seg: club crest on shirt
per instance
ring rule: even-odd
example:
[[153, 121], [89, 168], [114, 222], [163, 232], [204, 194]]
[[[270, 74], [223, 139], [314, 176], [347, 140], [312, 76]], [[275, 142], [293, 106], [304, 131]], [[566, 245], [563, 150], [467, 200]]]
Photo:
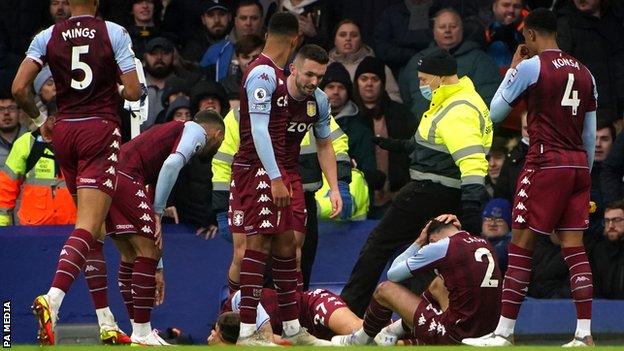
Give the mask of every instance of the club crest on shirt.
[[307, 103], [307, 107], [306, 112], [309, 117], [314, 117], [317, 113], [316, 101], [308, 101]]
[[243, 223], [244, 216], [244, 212], [240, 210], [235, 210], [233, 213], [233, 217], [232, 215], [233, 220], [232, 222], [234, 226], [241, 226]]

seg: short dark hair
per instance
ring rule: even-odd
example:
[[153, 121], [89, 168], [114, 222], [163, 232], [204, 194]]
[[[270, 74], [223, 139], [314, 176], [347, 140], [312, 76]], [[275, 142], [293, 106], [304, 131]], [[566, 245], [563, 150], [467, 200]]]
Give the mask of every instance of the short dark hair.
[[548, 9], [542, 8], [537, 8], [529, 13], [524, 20], [524, 26], [528, 29], [532, 29], [539, 32], [552, 35], [556, 34], [557, 30], [557, 19], [554, 13]]
[[435, 234], [435, 233], [439, 232], [444, 229], [451, 226], [454, 228], [456, 227], [451, 223], [453, 222], [447, 223], [443, 222], [434, 218], [430, 220], [429, 227], [427, 231], [427, 235]]
[[311, 60], [320, 64], [327, 64], [329, 61], [329, 57], [327, 51], [321, 47], [317, 45], [313, 44], [307, 44], [300, 48], [296, 56], [296, 59], [303, 59], [303, 60], [307, 59]]
[[241, 7], [250, 6], [256, 6], [259, 10], [262, 17], [264, 10], [264, 9], [262, 5], [259, 1], [255, 0], [243, 0], [239, 1], [235, 11], [234, 14], [237, 15], [238, 11]]
[[51, 101], [46, 104], [47, 114], [49, 116], [53, 116], [57, 115], [58, 111], [58, 107], [57, 105], [56, 98], [53, 98]]
[[206, 124], [214, 126], [220, 129], [225, 130], [225, 125], [223, 119], [217, 111], [210, 109], [197, 112], [193, 118], [193, 121], [200, 124]]
[[299, 23], [297, 18], [292, 14], [288, 12], [279, 12], [274, 14], [271, 18], [269, 22], [268, 29], [268, 34], [277, 35], [294, 36], [298, 35], [299, 31]]
[[218, 317], [217, 323], [219, 330], [221, 334], [221, 338], [225, 341], [229, 343], [236, 344], [240, 331], [240, 317], [239, 313], [233, 312], [225, 312]]
[[235, 45], [235, 55], [242, 55], [240, 54], [247, 55], [251, 53], [251, 52], [258, 48], [263, 48], [265, 44], [264, 39], [257, 35], [248, 35], [244, 36], [238, 40]]
[[624, 211], [624, 201], [622, 200], [619, 200], [612, 202], [605, 205], [605, 212], [608, 210], [613, 210], [620, 209]]
[[609, 129], [612, 140], [613, 141], [615, 140], [616, 136], [616, 130], [613, 124], [608, 121], [609, 120], [602, 119], [598, 118], [600, 119], [597, 119], [597, 124], [596, 131], [607, 128]]

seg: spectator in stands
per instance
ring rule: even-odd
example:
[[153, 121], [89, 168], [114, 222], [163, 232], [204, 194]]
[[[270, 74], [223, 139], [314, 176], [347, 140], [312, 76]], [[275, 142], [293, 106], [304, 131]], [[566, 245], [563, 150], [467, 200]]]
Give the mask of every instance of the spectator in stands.
[[185, 44], [181, 55], [186, 59], [191, 61], [198, 62], [206, 52], [210, 46], [224, 39], [227, 34], [231, 24], [232, 16], [230, 10], [225, 2], [221, 0], [214, 1], [202, 1], [201, 21], [204, 26]]
[[522, 33], [524, 16], [529, 12], [524, 10], [522, 0], [494, 0], [492, 4], [492, 22], [485, 30], [484, 36], [488, 55], [494, 59], [501, 72], [505, 72], [511, 63], [512, 57], [515, 52], [518, 45], [523, 41], [523, 37]]
[[165, 123], [167, 111], [170, 105], [177, 98], [181, 96], [185, 97], [190, 100], [190, 93], [191, 87], [195, 84], [190, 80], [185, 78], [181, 78], [176, 76], [172, 76], [165, 81], [165, 87], [161, 99], [163, 109], [157, 116], [155, 124]]
[[605, 239], [596, 244], [592, 253], [592, 272], [594, 272], [595, 296], [599, 298], [616, 299], [624, 299], [624, 203], [622, 200], [606, 205], [604, 216], [604, 233]]
[[26, 126], [22, 125], [19, 120], [20, 110], [16, 102], [12, 96], [7, 93], [5, 96], [0, 96], [0, 167], [3, 167], [10, 151], [15, 141], [23, 134], [27, 132]]
[[[66, 186], [49, 144], [44, 142], [38, 129], [33, 132], [28, 132], [19, 137], [15, 142], [4, 164], [4, 168], [0, 168], [0, 226], [15, 225], [57, 225], [74, 224], [76, 216], [76, 209], [73, 199]], [[46, 122], [51, 129], [56, 113], [56, 103], [53, 101], [46, 106], [49, 116]]]
[[157, 115], [163, 110], [162, 97], [167, 79], [176, 75], [173, 64], [174, 50], [173, 44], [168, 39], [161, 37], [151, 39], [147, 44], [144, 56], [145, 73], [147, 85], [149, 101], [148, 116], [147, 120], [141, 125], [141, 130], [144, 131], [150, 127], [155, 123]]
[[508, 151], [507, 146], [506, 148], [507, 139], [500, 137], [496, 137], [493, 141], [489, 152], [486, 157], [488, 161], [488, 174], [485, 181], [486, 183], [486, 189], [490, 197], [494, 196], [495, 189], [496, 189], [501, 170], [505, 162]]
[[604, 113], [609, 122], [613, 122], [624, 115], [624, 28], [607, 14], [608, 8], [606, 1], [596, 0], [589, 1], [581, 0], [573, 0], [574, 6], [560, 8], [559, 15], [563, 15], [558, 22], [557, 41], [560, 48], [576, 58], [590, 70], [595, 80], [598, 93], [598, 109]]
[[208, 109], [213, 109], [223, 116], [224, 116], [229, 112], [230, 107], [228, 98], [224, 88], [219, 83], [207, 80], [202, 80], [195, 85], [191, 90], [191, 110], [193, 114]]
[[620, 132], [611, 147], [609, 154], [602, 163], [600, 174], [603, 198], [603, 203], [615, 202], [624, 198], [624, 132]]
[[46, 65], [39, 73], [36, 77], [33, 84], [35, 92], [40, 101], [45, 105], [51, 102], [55, 98], [56, 94], [56, 90], [53, 77], [48, 65]]
[[234, 44], [244, 36], [253, 35], [264, 37], [263, 32], [262, 19], [263, 9], [261, 4], [253, 0], [241, 0], [236, 8], [234, 22], [234, 27], [230, 33], [222, 40], [212, 45], [205, 53], [201, 59], [200, 66], [203, 67], [215, 66], [214, 75], [210, 75], [209, 78], [218, 81], [223, 79], [230, 74], [230, 67], [237, 65], [232, 62], [234, 55]]
[[533, 266], [531, 273], [529, 288], [527, 295], [531, 297], [545, 299], [570, 298], [569, 272], [561, 253], [560, 242], [557, 235], [540, 235], [536, 237], [536, 243], [532, 258]]
[[49, 12], [53, 23], [61, 22], [69, 18], [71, 14], [68, 0], [51, 0], [49, 7]]
[[[375, 136], [397, 139], [408, 139], [413, 136], [417, 125], [417, 121], [405, 105], [391, 100], [385, 89], [387, 80], [386, 71], [387, 67], [378, 59], [372, 56], [365, 56], [355, 71], [355, 81], [354, 100], [359, 109], [360, 121], [364, 123]], [[382, 217], [385, 210], [389, 207], [396, 192], [409, 181], [409, 152], [389, 152], [375, 145], [374, 151], [369, 151], [374, 155], [377, 168], [386, 175], [385, 180], [380, 188], [374, 191], [372, 205], [369, 211], [369, 218], [378, 219]]]
[[187, 97], [182, 95], [175, 98], [171, 103], [167, 109], [166, 116], [166, 122], [174, 120], [184, 122], [188, 121], [192, 119], [192, 115], [190, 109], [190, 99]]
[[146, 44], [153, 38], [166, 36], [159, 26], [159, 17], [162, 6], [160, 0], [132, 0], [131, 16], [130, 20], [126, 27], [132, 40], [133, 45], [133, 49], [137, 57], [141, 58], [146, 51]]
[[334, 62], [327, 66], [326, 73], [319, 87], [324, 90], [329, 99], [331, 110], [335, 120], [348, 137], [349, 155], [354, 162], [356, 167], [363, 172], [366, 180], [371, 191], [378, 190], [382, 188], [387, 178], [385, 174], [377, 169], [374, 150], [375, 146], [372, 141], [374, 134], [368, 125], [360, 118], [358, 105], [352, 100], [353, 94], [353, 85], [348, 72], [340, 62]]
[[430, 27], [429, 12], [434, 0], [405, 0], [390, 6], [382, 13], [380, 18], [375, 27], [374, 40], [374, 46], [377, 56], [383, 60], [395, 73], [399, 73], [411, 58], [419, 52], [427, 48], [433, 39], [432, 32]]
[[[334, 40], [334, 48], [330, 50], [329, 54], [330, 58], [330, 62], [338, 62], [342, 63], [349, 73], [355, 83], [354, 76], [358, 65], [367, 57], [374, 57], [375, 55], [372, 49], [367, 45], [362, 42], [360, 31], [360, 27], [353, 21], [349, 19], [345, 19], [337, 25]], [[398, 85], [389, 67], [384, 66], [386, 84], [385, 89], [389, 97], [394, 101], [401, 102], [401, 97], [399, 92]]]
[[512, 201], [515, 194], [516, 184], [517, 179], [521, 170], [524, 165], [526, 155], [528, 151], [529, 141], [529, 136], [527, 130], [527, 116], [526, 112], [521, 117], [521, 139], [506, 156], [506, 160], [502, 166], [494, 193], [494, 197], [507, 199], [508, 201]]
[[591, 185], [590, 198], [596, 205], [596, 210], [590, 214], [590, 219], [589, 232], [597, 236], [601, 235], [603, 231], [604, 197], [604, 190], [602, 184], [601, 175], [603, 167], [603, 161], [608, 157], [615, 138], [615, 129], [613, 125], [606, 120], [599, 118], [597, 123], [596, 142], [594, 164], [591, 173]]
[[288, 11], [299, 18], [299, 28], [300, 34], [304, 36], [304, 44], [315, 44], [327, 49], [331, 48], [331, 34], [335, 23], [331, 9], [332, 5], [330, 0], [283, 0], [275, 3], [269, 9], [267, 13], [269, 17], [276, 11]]
[[418, 63], [423, 57], [440, 48], [448, 51], [457, 61], [458, 77], [467, 76], [472, 80], [477, 91], [488, 105], [497, 89], [501, 79], [498, 68], [495, 63], [475, 42], [463, 40], [463, 29], [462, 20], [457, 12], [452, 9], [442, 9], [433, 18], [433, 28], [434, 42], [426, 49], [415, 55], [409, 62], [399, 78], [401, 95], [405, 104], [409, 106], [413, 114], [420, 117], [429, 107], [429, 103], [421, 94], [417, 75], [418, 71]]
[[494, 198], [487, 203], [482, 214], [482, 227], [481, 236], [488, 240], [495, 250], [501, 272], [504, 274], [507, 268], [508, 251], [507, 247], [511, 239], [511, 206], [510, 202], [504, 199]]
[[232, 108], [239, 106], [239, 98], [241, 82], [243, 75], [246, 73], [249, 63], [258, 57], [264, 47], [265, 41], [261, 37], [254, 35], [250, 35], [242, 38], [235, 44], [235, 54], [236, 58], [233, 62], [235, 70], [230, 74], [219, 82], [225, 89]]

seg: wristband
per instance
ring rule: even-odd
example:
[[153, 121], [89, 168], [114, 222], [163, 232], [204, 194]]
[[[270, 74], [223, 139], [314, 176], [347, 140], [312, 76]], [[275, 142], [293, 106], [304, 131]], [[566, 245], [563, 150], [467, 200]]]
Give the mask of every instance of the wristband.
[[39, 116], [33, 119], [32, 119], [34, 123], [38, 128], [42, 126], [46, 121], [47, 120], [47, 116], [45, 113], [41, 112], [40, 112]]

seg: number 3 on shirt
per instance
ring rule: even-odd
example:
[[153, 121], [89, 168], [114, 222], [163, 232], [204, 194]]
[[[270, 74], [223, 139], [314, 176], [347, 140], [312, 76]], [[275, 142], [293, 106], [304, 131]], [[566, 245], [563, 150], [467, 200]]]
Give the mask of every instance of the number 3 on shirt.
[[565, 90], [563, 97], [561, 101], [561, 106], [568, 106], [572, 108], [572, 115], [576, 117], [578, 107], [580, 104], [580, 100], [578, 97], [578, 90], [572, 90], [575, 78], [573, 73], [568, 73], [568, 78]]
[[72, 49], [71, 70], [79, 70], [84, 72], [84, 77], [82, 80], [78, 81], [72, 78], [71, 81], [71, 87], [77, 90], [82, 90], [87, 88], [91, 83], [93, 79], [93, 73], [91, 67], [87, 63], [80, 61], [80, 55], [89, 53], [89, 45], [73, 46]]
[[493, 258], [492, 253], [486, 248], [480, 247], [475, 252], [475, 260], [478, 262], [483, 262], [482, 258], [485, 256], [487, 257], [488, 265], [485, 275], [481, 284], [481, 287], [492, 287], [496, 288], [499, 284], [499, 280], [495, 279], [492, 279], [492, 275], [494, 271], [495, 266], [495, 262]]

